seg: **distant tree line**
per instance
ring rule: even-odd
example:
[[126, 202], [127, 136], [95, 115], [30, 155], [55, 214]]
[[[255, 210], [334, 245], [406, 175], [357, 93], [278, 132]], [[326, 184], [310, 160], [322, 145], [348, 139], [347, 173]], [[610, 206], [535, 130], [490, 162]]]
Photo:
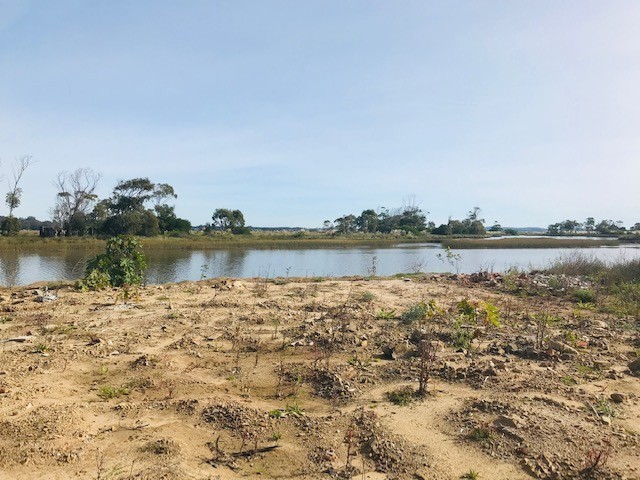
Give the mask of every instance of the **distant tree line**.
[[[604, 234], [621, 234], [627, 231], [622, 221], [602, 220], [597, 223], [594, 217], [589, 217], [583, 222], [579, 222], [575, 220], [566, 220], [549, 225], [547, 229], [547, 233], [554, 235], [561, 235], [572, 234], [580, 231], [582, 232]], [[629, 231], [640, 231], [640, 221], [629, 228]]]
[[449, 219], [447, 223], [436, 227], [432, 221], [427, 222], [428, 213], [415, 206], [411, 205], [396, 209], [390, 210], [382, 208], [377, 212], [372, 209], [365, 210], [359, 215], [350, 214], [341, 216], [333, 221], [326, 220], [322, 227], [327, 231], [332, 231], [338, 234], [345, 234], [358, 232], [365, 233], [388, 233], [399, 232], [416, 234], [429, 233], [440, 235], [485, 235], [484, 219], [479, 218], [480, 208], [475, 206], [464, 220]]

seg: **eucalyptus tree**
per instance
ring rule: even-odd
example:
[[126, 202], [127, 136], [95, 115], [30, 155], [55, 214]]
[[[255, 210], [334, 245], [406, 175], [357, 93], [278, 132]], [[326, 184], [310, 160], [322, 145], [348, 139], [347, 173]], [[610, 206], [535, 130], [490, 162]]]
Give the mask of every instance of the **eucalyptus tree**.
[[58, 190], [55, 206], [51, 212], [54, 220], [61, 228], [65, 230], [67, 235], [77, 234], [82, 235], [86, 227], [89, 213], [96, 202], [98, 198], [95, 192], [99, 182], [101, 175], [88, 168], [79, 168], [72, 172], [60, 172], [54, 184]]
[[160, 229], [158, 217], [153, 209], [145, 207], [150, 202], [154, 202], [154, 208], [158, 207], [159, 211], [165, 212], [173, 207], [161, 203], [167, 198], [177, 198], [173, 188], [168, 183], [155, 184], [145, 177], [121, 181], [114, 187], [112, 195], [103, 205], [106, 209], [107, 217], [102, 223], [100, 230], [104, 233], [112, 235], [117, 235], [121, 234], [151, 236], [159, 233]]
[[247, 233], [248, 228], [245, 228], [245, 221], [243, 213], [239, 210], [232, 210], [224, 208], [218, 208], [213, 212], [212, 219], [214, 228], [221, 231], [231, 230], [232, 233]]

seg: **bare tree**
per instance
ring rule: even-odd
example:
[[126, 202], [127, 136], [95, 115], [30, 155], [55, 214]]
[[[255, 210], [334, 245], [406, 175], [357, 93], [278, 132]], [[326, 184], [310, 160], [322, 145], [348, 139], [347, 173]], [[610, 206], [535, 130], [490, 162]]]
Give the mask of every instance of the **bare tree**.
[[60, 172], [54, 184], [58, 190], [56, 204], [54, 208], [51, 212], [54, 222], [66, 230], [69, 236], [75, 230], [79, 230], [80, 225], [84, 223], [83, 220], [90, 210], [97, 199], [95, 192], [101, 175], [88, 168], [80, 168], [72, 172]]

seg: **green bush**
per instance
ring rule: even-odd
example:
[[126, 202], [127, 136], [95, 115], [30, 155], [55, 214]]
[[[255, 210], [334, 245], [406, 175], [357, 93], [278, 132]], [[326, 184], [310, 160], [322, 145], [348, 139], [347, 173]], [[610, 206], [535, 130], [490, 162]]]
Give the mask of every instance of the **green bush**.
[[409, 324], [426, 319], [428, 312], [428, 306], [425, 302], [421, 302], [409, 306], [407, 310], [402, 313], [401, 319], [404, 324]]
[[84, 277], [79, 283], [79, 287], [83, 289], [98, 290], [110, 287], [131, 286], [141, 285], [146, 267], [146, 257], [142, 251], [142, 246], [135, 238], [120, 235], [108, 240], [106, 246], [106, 253], [98, 255], [88, 263]]
[[574, 291], [572, 296], [575, 301], [583, 304], [590, 303], [595, 303], [596, 299], [596, 295], [592, 290], [584, 289], [580, 289]]

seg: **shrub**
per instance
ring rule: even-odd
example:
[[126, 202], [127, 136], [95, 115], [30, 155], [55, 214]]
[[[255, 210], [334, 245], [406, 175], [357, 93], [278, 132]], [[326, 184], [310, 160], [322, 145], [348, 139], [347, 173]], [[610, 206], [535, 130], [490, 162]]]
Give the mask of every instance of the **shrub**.
[[492, 435], [491, 431], [487, 428], [483, 427], [476, 427], [470, 432], [468, 436], [472, 441], [482, 442], [487, 441], [492, 439]]
[[79, 283], [79, 287], [83, 289], [98, 290], [109, 287], [130, 286], [141, 285], [146, 267], [146, 257], [142, 251], [142, 246], [136, 239], [128, 236], [120, 235], [108, 240], [106, 246], [106, 252], [98, 255], [88, 263], [84, 278]]
[[402, 313], [401, 318], [402, 322], [406, 324], [410, 324], [419, 321], [424, 320], [427, 316], [428, 310], [428, 306], [424, 302], [420, 302], [412, 305], [404, 312]]
[[591, 290], [585, 289], [574, 290], [572, 297], [576, 302], [586, 304], [591, 303], [595, 303], [596, 299], [595, 293]]

